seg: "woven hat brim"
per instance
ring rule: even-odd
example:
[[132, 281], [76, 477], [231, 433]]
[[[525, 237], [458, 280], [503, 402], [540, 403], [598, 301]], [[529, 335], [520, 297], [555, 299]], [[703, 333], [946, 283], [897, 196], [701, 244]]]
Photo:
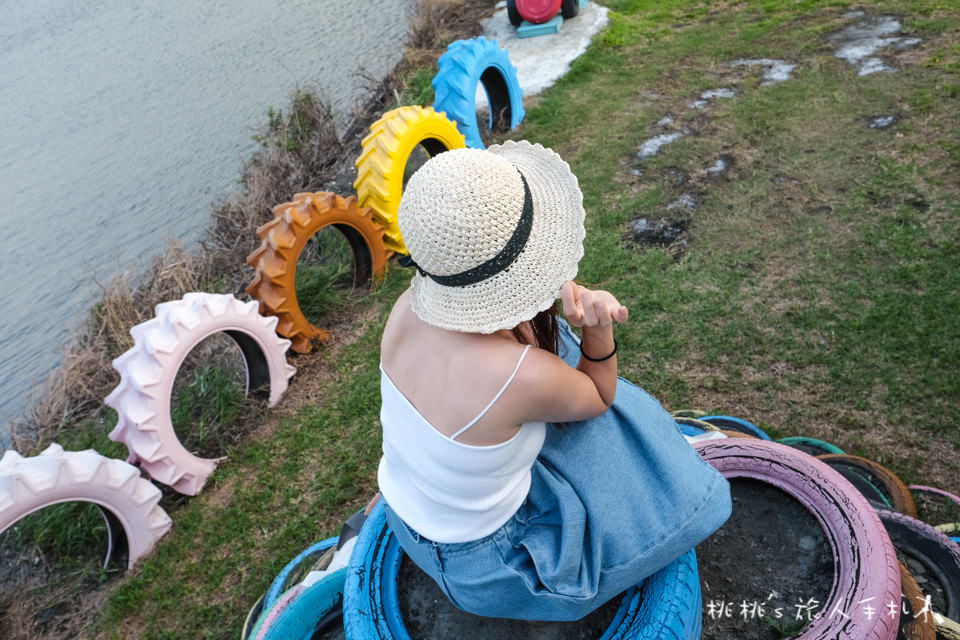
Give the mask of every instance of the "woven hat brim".
[[576, 277], [579, 262], [583, 255], [584, 223], [585, 214], [577, 179], [563, 159], [550, 149], [524, 141], [508, 141], [500, 145], [492, 145], [486, 150], [501, 156], [520, 170], [529, 185], [534, 207], [534, 217], [527, 245], [514, 262], [505, 270], [481, 282], [462, 287], [443, 286], [417, 272], [411, 282], [411, 307], [423, 321], [441, 328], [463, 332], [486, 333], [513, 328], [551, 306], [560, 295], [561, 284]]

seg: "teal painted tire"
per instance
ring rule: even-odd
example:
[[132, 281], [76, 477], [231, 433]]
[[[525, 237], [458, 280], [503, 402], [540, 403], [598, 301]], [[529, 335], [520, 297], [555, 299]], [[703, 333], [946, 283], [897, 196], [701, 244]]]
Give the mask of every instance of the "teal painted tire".
[[[792, 447], [805, 452], [811, 455], [832, 454], [844, 454], [845, 452], [837, 446], [822, 440], [806, 437], [795, 436], [793, 437], [787, 437], [779, 439], [778, 442]], [[816, 450], [820, 453], [810, 453], [811, 448]]]
[[[386, 521], [384, 506], [382, 501], [374, 508], [361, 530], [347, 570], [343, 604], [345, 633], [348, 640], [388, 639], [393, 640], [412, 640], [402, 619], [398, 596], [398, 582], [399, 568], [404, 554]], [[702, 626], [701, 595], [695, 552], [691, 550], [638, 585], [627, 590], [610, 625], [599, 640], [652, 640], [666, 638], [681, 640], [699, 640]]]
[[438, 72], [432, 82], [435, 92], [434, 110], [445, 113], [447, 118], [455, 122], [459, 131], [464, 135], [468, 147], [481, 149], [485, 148], [478, 125], [476, 106], [476, 92], [478, 84], [482, 84], [486, 93], [490, 107], [489, 128], [493, 129], [501, 123], [510, 130], [519, 125], [525, 115], [521, 88], [517, 80], [517, 70], [510, 61], [507, 52], [494, 40], [478, 37], [452, 42], [438, 61]]
[[271, 584], [263, 599], [263, 608], [268, 609], [282, 593], [287, 591], [300, 581], [310, 570], [310, 566], [331, 547], [335, 546], [339, 542], [339, 537], [331, 537], [310, 546], [299, 554], [284, 567]]

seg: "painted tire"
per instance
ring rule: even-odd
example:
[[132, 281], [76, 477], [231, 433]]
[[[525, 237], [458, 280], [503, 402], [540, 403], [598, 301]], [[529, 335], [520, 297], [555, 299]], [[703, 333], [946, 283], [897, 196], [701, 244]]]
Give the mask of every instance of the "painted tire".
[[515, 27], [519, 27], [524, 20], [517, 10], [516, 3], [517, 0], [506, 0], [506, 8], [509, 22]]
[[941, 617], [940, 620], [935, 620], [935, 625], [937, 633], [937, 640], [960, 640], [960, 624], [949, 618]]
[[670, 414], [676, 418], [680, 417], [687, 418], [700, 419], [704, 416], [708, 415], [706, 412], [694, 409], [681, 409], [670, 412], [672, 413]]
[[293, 593], [293, 597], [286, 601], [284, 606], [278, 608], [269, 623], [265, 620], [259, 631], [258, 640], [280, 640], [297, 639], [310, 640], [318, 630], [326, 626], [326, 622], [333, 616], [337, 617], [341, 614], [346, 574], [348, 570], [344, 567], [326, 576], [309, 587], [294, 587], [280, 597], [277, 602], [283, 601], [287, 594]]
[[960, 618], [960, 547], [952, 542], [946, 535], [921, 521], [898, 512], [881, 510], [877, 512], [895, 547], [924, 565], [928, 572], [934, 575], [944, 589], [948, 610], [935, 612], [952, 619]]
[[206, 337], [219, 332], [225, 333], [235, 341], [243, 354], [247, 375], [247, 391], [269, 381], [269, 405], [273, 406], [279, 401], [296, 369], [287, 363], [285, 354], [291, 342], [276, 336], [277, 318], [261, 316], [257, 311], [257, 302], [240, 302], [234, 296], [192, 292], [180, 299], [155, 306], [155, 317], [131, 328], [135, 345], [111, 363], [121, 375], [121, 383], [105, 398], [105, 403], [118, 411], [118, 422], [108, 438], [125, 443], [130, 453], [127, 462], [141, 464], [154, 480], [171, 486], [180, 493], [196, 495], [215, 468], [218, 460], [200, 458], [187, 451], [179, 441], [171, 423], [170, 403], [173, 384], [180, 366], [189, 352]]
[[257, 622], [259, 622], [259, 618], [263, 611], [265, 595], [261, 595], [251, 608], [245, 619], [242, 627], [240, 636], [241, 640], [248, 640], [250, 637]]
[[517, 8], [520, 15], [527, 21], [534, 24], [543, 23], [549, 21], [561, 10], [562, 0], [517, 0]]
[[960, 523], [946, 523], [937, 525], [934, 528], [942, 533], [949, 535], [954, 534], [960, 532]]
[[847, 465], [864, 476], [883, 493], [892, 508], [913, 518], [917, 517], [916, 505], [908, 488], [896, 474], [878, 463], [868, 459], [851, 455], [828, 454], [816, 457], [831, 466], [840, 465]]
[[310, 571], [309, 565], [316, 561], [325, 551], [336, 545], [339, 539], [338, 537], [331, 537], [310, 546], [295, 557], [283, 568], [271, 584], [264, 596], [264, 608], [268, 607], [284, 592], [288, 590], [301, 581], [305, 574]]
[[[920, 485], [909, 485], [909, 489], [910, 491], [920, 495], [927, 494], [934, 496], [938, 499], [953, 503], [960, 510], [960, 498], [954, 494], [935, 487]], [[942, 523], [936, 523], [928, 522], [928, 524], [936, 525]]]
[[[347, 570], [343, 607], [346, 636], [349, 640], [385, 639], [398, 640], [411, 640], [402, 619], [398, 602], [397, 583], [400, 564], [404, 554], [387, 524], [382, 501], [376, 505], [361, 530]], [[651, 640], [670, 637], [679, 640], [699, 640], [702, 623], [701, 612], [701, 596], [695, 552], [691, 550], [638, 585], [627, 590], [611, 623], [599, 640], [623, 640], [630, 639]]]
[[371, 133], [363, 139], [361, 154], [356, 161], [358, 172], [354, 184], [359, 205], [374, 209], [374, 217], [384, 228], [384, 243], [387, 249], [407, 254], [397, 222], [397, 211], [402, 194], [404, 171], [409, 155], [419, 143], [431, 157], [447, 150], [465, 147], [465, 139], [456, 126], [445, 114], [428, 107], [404, 106], [386, 113], [371, 125]]
[[142, 477], [136, 467], [120, 460], [107, 458], [92, 450], [66, 453], [60, 445], [52, 444], [37, 456], [23, 457], [14, 450], [6, 450], [0, 461], [0, 534], [24, 517], [45, 507], [60, 503], [81, 501], [93, 503], [110, 512], [120, 523], [126, 536], [129, 569], [140, 558], [150, 552], [158, 540], [170, 529], [172, 521], [158, 504], [162, 494], [157, 487]]
[[580, 4], [580, 0], [562, 0], [560, 13], [564, 19], [568, 19], [576, 17], [579, 13]]
[[[924, 596], [919, 586], [903, 563], [899, 563], [901, 586], [901, 603], [900, 628], [898, 633], [897, 640], [936, 640], [936, 630], [932, 616], [916, 617], [922, 607], [918, 603], [924, 601]], [[903, 613], [905, 605], [909, 612], [909, 617]]]
[[770, 436], [757, 426], [745, 420], [739, 418], [723, 415], [712, 415], [705, 416], [699, 419], [714, 425], [722, 430], [733, 431], [737, 431], [764, 440], [771, 440]]
[[701, 432], [719, 431], [720, 429], [713, 425], [704, 421], [698, 419], [679, 416], [674, 416], [674, 421], [679, 425], [680, 425], [697, 429]]
[[[503, 116], [510, 130], [519, 125], [525, 115], [522, 92], [518, 82], [516, 68], [510, 61], [507, 51], [501, 48], [495, 40], [479, 37], [467, 40], [459, 40], [452, 43], [438, 61], [438, 72], [432, 81], [435, 92], [434, 110], [446, 113], [447, 117], [455, 122], [459, 131], [464, 134], [466, 146], [481, 149], [485, 148], [479, 129], [477, 118], [476, 95], [478, 83], [484, 87], [490, 107], [489, 128], [493, 129], [495, 121]], [[495, 119], [495, 114], [502, 114]]]
[[838, 473], [822, 462], [782, 444], [756, 439], [738, 438], [694, 443], [701, 456], [729, 479], [739, 477], [752, 478], [771, 484], [796, 499], [813, 514], [823, 529], [834, 558], [834, 582], [821, 610], [829, 613], [837, 609], [850, 617], [824, 615], [814, 621], [798, 638], [805, 640], [847, 639], [854, 640], [892, 640], [897, 634], [897, 621], [885, 616], [866, 617], [858, 604], [867, 598], [875, 598], [880, 602], [900, 601], [899, 567], [893, 547], [877, 514], [853, 486]]
[[311, 237], [323, 228], [332, 225], [344, 235], [353, 253], [354, 287], [383, 277], [390, 251], [385, 248], [383, 238], [384, 228], [372, 220], [372, 209], [358, 207], [353, 196], [346, 198], [327, 192], [295, 194], [293, 201], [273, 207], [274, 219], [256, 229], [262, 244], [245, 259], [255, 270], [255, 277], [245, 291], [258, 300], [260, 314], [278, 316], [277, 333], [291, 340], [291, 348], [298, 353], [308, 353], [320, 342], [329, 338], [329, 333], [311, 324], [302, 311], [298, 302], [295, 282], [298, 260]]
[[837, 454], [845, 454], [843, 450], [828, 442], [813, 438], [796, 436], [778, 439], [778, 442], [798, 449], [809, 454], [808, 448], [816, 450], [820, 453], [810, 455]]

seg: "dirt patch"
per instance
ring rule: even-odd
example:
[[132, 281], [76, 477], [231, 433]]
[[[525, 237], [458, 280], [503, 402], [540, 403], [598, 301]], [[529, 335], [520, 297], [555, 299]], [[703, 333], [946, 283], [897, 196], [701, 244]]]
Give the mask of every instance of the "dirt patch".
[[774, 626], [785, 629], [806, 623], [808, 614], [814, 617], [823, 606], [832, 586], [833, 560], [824, 532], [812, 514], [799, 502], [770, 484], [753, 479], [735, 478], [730, 481], [733, 505], [732, 516], [722, 527], [696, 548], [703, 601], [703, 635], [714, 640], [775, 640], [781, 636]]
[[405, 557], [401, 564], [399, 575], [399, 607], [411, 638], [415, 640], [447, 640], [452, 637], [461, 640], [487, 640], [491, 638], [527, 638], [531, 640], [592, 640], [600, 637], [610, 625], [623, 598], [617, 596], [581, 620], [574, 622], [546, 622], [533, 624], [525, 621], [480, 617], [461, 611], [452, 605], [433, 580]]

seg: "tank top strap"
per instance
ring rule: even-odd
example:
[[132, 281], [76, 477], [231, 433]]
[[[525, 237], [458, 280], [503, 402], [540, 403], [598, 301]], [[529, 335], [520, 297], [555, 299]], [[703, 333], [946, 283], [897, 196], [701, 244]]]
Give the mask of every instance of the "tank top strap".
[[531, 346], [527, 344], [524, 349], [512, 373], [499, 391], [488, 404], [476, 417], [449, 438], [453, 440], [466, 431], [485, 415], [488, 411], [499, 398], [514, 378], [524, 358]]

